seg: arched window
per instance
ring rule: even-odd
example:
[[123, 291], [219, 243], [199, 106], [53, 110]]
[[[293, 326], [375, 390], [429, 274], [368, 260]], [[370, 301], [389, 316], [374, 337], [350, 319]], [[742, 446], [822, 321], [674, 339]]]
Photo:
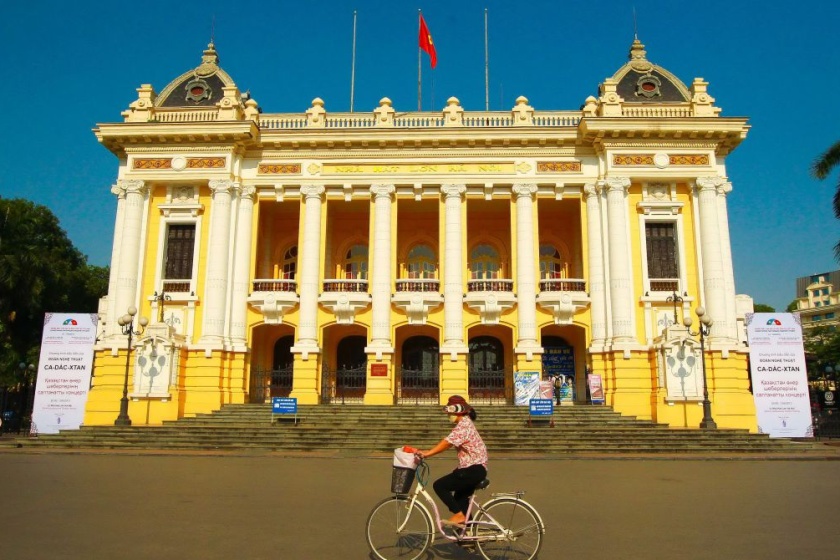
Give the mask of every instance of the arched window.
[[502, 370], [504, 367], [504, 348], [501, 342], [497, 338], [488, 336], [481, 336], [469, 340], [469, 349], [470, 371], [491, 371]]
[[367, 356], [365, 352], [366, 341], [366, 337], [355, 335], [344, 337], [338, 344], [336, 354], [336, 363], [338, 370], [351, 370], [361, 368], [365, 368], [367, 363]]
[[402, 358], [402, 368], [410, 370], [425, 373], [427, 377], [437, 377], [439, 358], [439, 346], [436, 340], [427, 336], [414, 336], [406, 340], [403, 345]]
[[288, 336], [284, 336], [277, 340], [274, 346], [273, 365], [272, 369], [277, 370], [292, 367], [294, 359], [291, 349], [294, 343], [294, 337], [290, 335]]
[[293, 246], [284, 253], [282, 264], [282, 278], [291, 280], [296, 278], [297, 251], [297, 246]]
[[567, 277], [567, 267], [561, 254], [552, 244], [542, 244], [540, 247], [539, 259], [540, 269], [540, 278], [547, 279], [563, 278]]
[[408, 278], [413, 279], [430, 279], [435, 278], [437, 266], [435, 253], [428, 245], [416, 245], [409, 251], [407, 261], [407, 270]]
[[365, 280], [368, 276], [368, 250], [367, 246], [361, 245], [353, 245], [347, 252], [345, 256], [344, 269], [345, 279], [350, 279]]
[[500, 277], [500, 262], [499, 255], [495, 248], [487, 244], [482, 244], [475, 247], [470, 254], [470, 262], [471, 278], [476, 280], [485, 279], [496, 279]]

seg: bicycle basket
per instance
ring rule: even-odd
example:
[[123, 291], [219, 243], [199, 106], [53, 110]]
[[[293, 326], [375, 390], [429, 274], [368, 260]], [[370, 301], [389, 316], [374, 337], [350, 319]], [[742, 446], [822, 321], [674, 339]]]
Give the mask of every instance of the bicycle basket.
[[396, 494], [408, 494], [415, 478], [415, 470], [407, 468], [394, 466], [392, 472], [391, 491]]

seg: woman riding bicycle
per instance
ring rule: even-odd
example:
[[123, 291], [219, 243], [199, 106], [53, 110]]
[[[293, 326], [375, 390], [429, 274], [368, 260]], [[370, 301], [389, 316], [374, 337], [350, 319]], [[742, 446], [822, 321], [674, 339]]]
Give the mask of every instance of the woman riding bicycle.
[[453, 472], [435, 481], [433, 487], [437, 495], [454, 515], [446, 522], [451, 525], [462, 525], [467, 521], [466, 516], [470, 498], [474, 492], [477, 485], [486, 478], [488, 457], [486, 447], [473, 422], [478, 415], [462, 396], [454, 395], [449, 398], [444, 410], [449, 416], [450, 420], [455, 426], [449, 435], [430, 450], [416, 452], [420, 457], [425, 458], [438, 454], [454, 446], [457, 450], [459, 465]]

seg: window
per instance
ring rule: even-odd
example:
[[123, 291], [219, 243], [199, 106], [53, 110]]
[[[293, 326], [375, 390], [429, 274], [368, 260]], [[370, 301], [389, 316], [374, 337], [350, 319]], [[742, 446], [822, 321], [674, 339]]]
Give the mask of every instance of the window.
[[436, 270], [436, 262], [435, 255], [432, 249], [426, 245], [416, 245], [409, 251], [407, 261], [407, 268], [408, 278], [415, 279], [430, 279], [435, 278]]
[[822, 306], [822, 302], [818, 301], [815, 301], [814, 304], [815, 307], [820, 307]]
[[[170, 224], [167, 229], [166, 248], [164, 266], [164, 292], [190, 292], [190, 282], [192, 278], [196, 228], [195, 224]], [[186, 282], [167, 282], [173, 280], [186, 280]]]
[[363, 245], [354, 245], [346, 252], [344, 267], [345, 279], [352, 279], [363, 280], [368, 278], [368, 248]]
[[825, 319], [827, 320], [831, 319], [835, 319], [835, 313], [833, 312], [829, 313], [826, 313], [825, 315]]
[[565, 278], [567, 274], [566, 264], [560, 252], [552, 245], [548, 244], [540, 245], [539, 257], [540, 273], [540, 278], [545, 279]]
[[676, 222], [645, 222], [645, 234], [647, 265], [647, 273], [651, 291], [672, 292], [679, 291], [679, 281], [680, 277], [678, 261], [676, 230]]
[[470, 267], [472, 279], [496, 279], [500, 277], [500, 264], [498, 252], [491, 246], [486, 244], [482, 244], [475, 247], [470, 255]]
[[823, 296], [828, 296], [829, 294], [829, 288], [825, 287], [827, 288], [823, 288], [821, 293], [822, 293]]
[[283, 279], [295, 279], [296, 273], [297, 251], [297, 246], [293, 246], [285, 252], [282, 263]]

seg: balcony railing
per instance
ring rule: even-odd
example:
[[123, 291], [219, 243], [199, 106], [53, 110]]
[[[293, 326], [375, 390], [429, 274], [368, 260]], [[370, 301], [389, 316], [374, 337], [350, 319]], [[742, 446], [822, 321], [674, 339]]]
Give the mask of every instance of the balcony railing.
[[498, 292], [513, 292], [513, 279], [482, 279], [480, 280], [469, 280], [467, 283], [467, 292], [483, 292], [487, 291]]
[[396, 282], [396, 292], [439, 292], [440, 284], [439, 280], [435, 279], [398, 279]]
[[323, 285], [324, 292], [344, 292], [363, 293], [368, 291], [368, 279], [362, 279], [358, 280], [354, 279], [331, 279], [329, 280], [324, 280]]
[[540, 292], [586, 292], [586, 282], [584, 279], [564, 278], [557, 278], [553, 279], [545, 279], [540, 281]]
[[296, 281], [293, 279], [255, 279], [253, 282], [253, 292], [296, 292]]
[[665, 292], [672, 293], [680, 291], [680, 279], [649, 279], [650, 291], [653, 292]]
[[162, 282], [162, 291], [167, 294], [180, 293], [191, 293], [191, 285], [192, 281], [189, 279], [180, 279], [170, 280], [164, 279]]

